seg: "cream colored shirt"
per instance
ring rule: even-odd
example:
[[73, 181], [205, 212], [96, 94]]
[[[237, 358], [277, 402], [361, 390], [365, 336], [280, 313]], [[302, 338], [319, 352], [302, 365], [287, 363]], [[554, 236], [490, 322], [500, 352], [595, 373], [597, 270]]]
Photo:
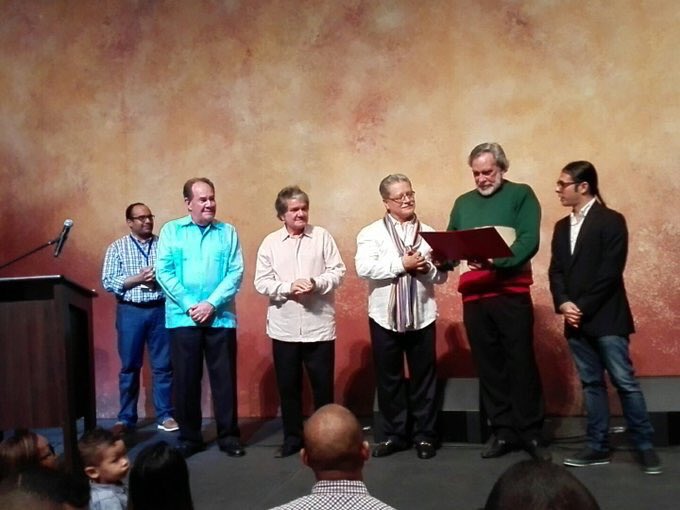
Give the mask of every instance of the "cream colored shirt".
[[[381, 218], [362, 229], [358, 235], [355, 263], [358, 276], [368, 280], [369, 291], [368, 304], [368, 316], [383, 328], [393, 330], [390, 326], [388, 308], [390, 297], [392, 280], [405, 272], [401, 258]], [[416, 309], [414, 316], [418, 319], [414, 329], [421, 329], [433, 322], [437, 316], [437, 309], [434, 293], [434, 284], [444, 283], [449, 275], [446, 271], [438, 271], [432, 264], [429, 273], [416, 275]], [[397, 233], [403, 240], [408, 232], [412, 231], [414, 224], [409, 222], [403, 225], [390, 216], [390, 220], [394, 222]], [[423, 239], [418, 250], [428, 261], [431, 257], [431, 248]], [[434, 231], [431, 227], [421, 222], [421, 231]]]
[[[334, 340], [336, 336], [335, 325], [334, 291], [340, 285], [346, 270], [335, 241], [328, 231], [318, 226], [307, 225], [303, 234], [298, 237], [291, 237], [284, 227], [266, 236], [258, 250], [254, 283], [257, 292], [269, 297], [266, 326], [267, 335], [275, 340], [294, 342], [313, 342]], [[315, 287], [311, 293], [297, 297], [291, 294], [291, 286], [296, 279], [314, 279]]]
[[577, 213], [572, 212], [570, 216], [570, 242], [571, 254], [573, 254], [575, 247], [576, 241], [584, 220], [589, 211], [594, 203], [596, 199], [593, 198]]

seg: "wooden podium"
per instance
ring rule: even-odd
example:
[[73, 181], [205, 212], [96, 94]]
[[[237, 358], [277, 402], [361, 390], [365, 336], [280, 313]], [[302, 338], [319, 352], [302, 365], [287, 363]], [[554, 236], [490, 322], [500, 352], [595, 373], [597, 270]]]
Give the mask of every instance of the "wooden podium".
[[96, 425], [93, 348], [92, 299], [97, 294], [92, 290], [86, 289], [59, 275], [30, 277], [0, 278], [0, 430], [9, 430], [17, 427], [40, 428], [59, 427], [63, 429], [65, 462], [67, 467], [72, 468], [77, 464], [77, 420], [83, 417], [85, 430], [92, 428]]

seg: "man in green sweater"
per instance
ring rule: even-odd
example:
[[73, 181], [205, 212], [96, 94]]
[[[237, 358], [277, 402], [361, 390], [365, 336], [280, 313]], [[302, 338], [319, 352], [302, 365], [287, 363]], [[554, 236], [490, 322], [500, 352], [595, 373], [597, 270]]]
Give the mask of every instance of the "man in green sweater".
[[473, 149], [468, 159], [477, 188], [458, 197], [451, 212], [448, 230], [461, 230], [490, 226], [495, 227], [513, 252], [513, 256], [497, 259], [460, 261], [459, 291], [463, 301], [463, 319], [480, 380], [481, 401], [494, 433], [494, 440], [490, 447], [481, 454], [483, 458], [499, 457], [516, 449], [524, 449], [534, 458], [550, 461], [550, 453], [541, 446], [541, 430], [544, 416], [541, 385], [533, 350], [533, 308], [529, 285], [533, 283], [530, 259], [536, 254], [539, 244], [540, 206], [532, 189], [528, 185], [507, 181], [504, 177], [510, 165], [501, 146], [495, 143], [483, 143]]

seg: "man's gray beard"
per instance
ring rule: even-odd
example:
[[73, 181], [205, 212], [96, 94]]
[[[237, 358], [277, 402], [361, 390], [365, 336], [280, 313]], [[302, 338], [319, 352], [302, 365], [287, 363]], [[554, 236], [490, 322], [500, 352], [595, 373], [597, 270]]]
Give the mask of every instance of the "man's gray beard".
[[494, 183], [491, 187], [484, 189], [480, 189], [478, 186], [477, 191], [483, 196], [489, 196], [493, 194], [500, 188], [502, 184], [502, 180], [496, 183]]

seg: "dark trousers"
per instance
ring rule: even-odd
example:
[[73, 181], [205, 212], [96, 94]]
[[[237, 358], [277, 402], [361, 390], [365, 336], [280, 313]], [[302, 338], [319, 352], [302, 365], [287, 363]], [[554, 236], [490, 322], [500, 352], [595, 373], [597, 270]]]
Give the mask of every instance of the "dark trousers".
[[174, 370], [174, 383], [176, 406], [176, 418], [180, 427], [179, 441], [202, 442], [201, 382], [202, 378], [204, 356], [208, 371], [218, 438], [218, 443], [222, 444], [237, 440], [240, 435], [237, 418], [236, 365], [237, 346], [235, 328], [180, 327], [170, 329], [172, 362]]
[[[435, 429], [436, 417], [436, 373], [435, 322], [422, 329], [400, 333], [383, 328], [370, 318], [369, 324], [377, 382], [378, 405], [383, 418], [384, 433], [387, 438], [400, 442], [410, 442], [408, 429], [409, 412], [413, 422], [413, 441], [434, 441], [436, 437]], [[408, 365], [410, 380], [406, 382], [404, 370], [404, 356]]]
[[273, 357], [281, 405], [281, 411], [284, 433], [284, 443], [292, 447], [302, 446], [302, 430], [303, 426], [302, 403], [302, 388], [303, 366], [308, 375], [312, 391], [315, 410], [333, 401], [334, 373], [334, 341], [310, 342], [286, 342], [273, 339]]
[[502, 295], [463, 303], [464, 322], [474, 358], [478, 369], [482, 404], [497, 438], [513, 442], [523, 440], [539, 439], [544, 416], [541, 384], [533, 349], [533, 307], [530, 293]]

